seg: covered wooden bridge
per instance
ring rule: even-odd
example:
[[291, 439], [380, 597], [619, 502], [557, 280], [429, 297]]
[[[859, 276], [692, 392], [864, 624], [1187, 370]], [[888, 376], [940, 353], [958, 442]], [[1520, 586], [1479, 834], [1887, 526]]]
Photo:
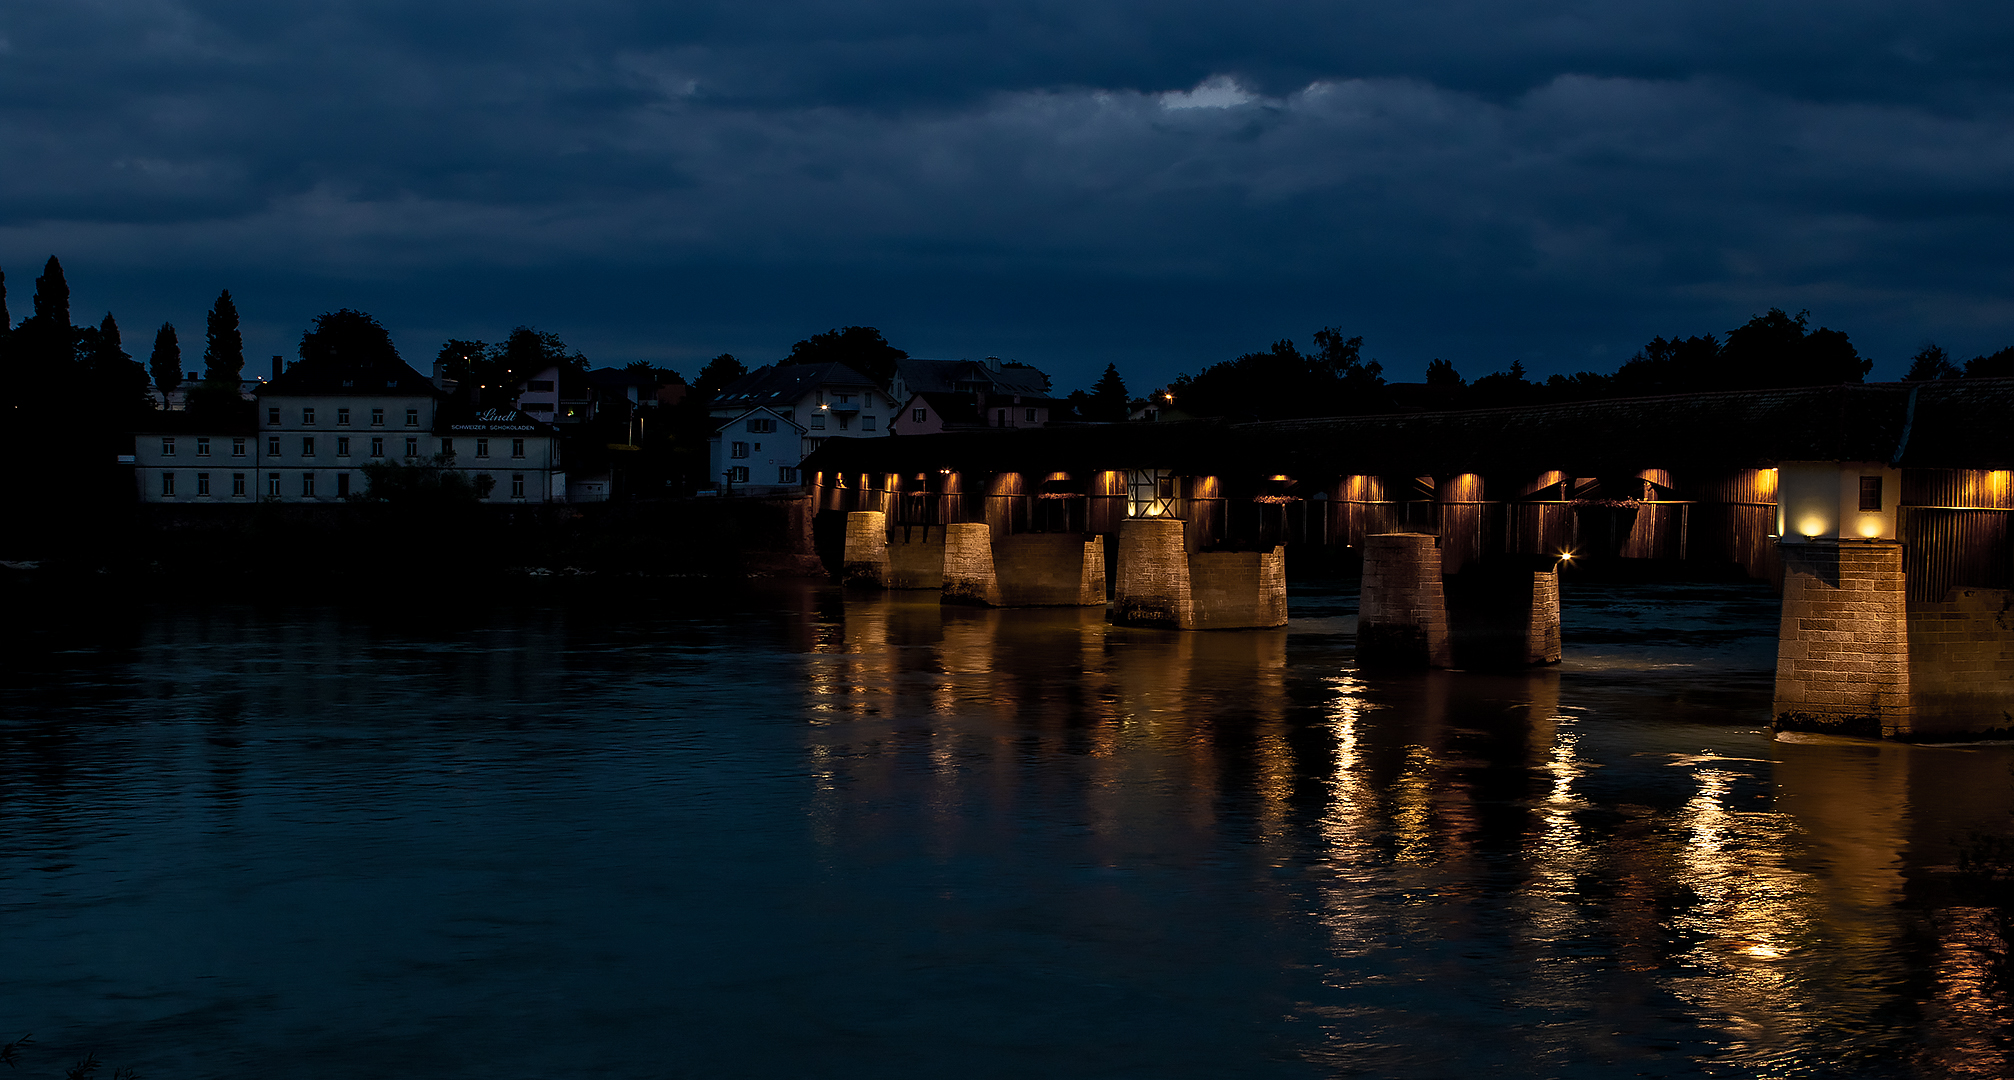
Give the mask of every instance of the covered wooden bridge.
[[[1429, 588], [1419, 571], [1380, 566], [1405, 534], [1411, 559], [1431, 559], [1457, 610], [1469, 594], [1501, 607], [1502, 581], [1549, 573], [1558, 560], [1635, 565], [1652, 572], [1734, 571], [1775, 582], [1807, 570], [1810, 552], [1881, 548], [1895, 564], [1896, 602], [1924, 610], [1958, 601], [1965, 590], [2005, 590], [2014, 580], [2009, 520], [2014, 513], [2014, 380], [1984, 379], [1695, 394], [1501, 409], [1260, 422], [1199, 421], [1092, 425], [830, 442], [804, 464], [822, 542], [839, 546], [848, 513], [869, 512], [895, 545], [935, 536], [969, 548], [981, 525], [988, 545], [1074, 542], [1103, 562], [1097, 588], [1114, 582], [1115, 616], [1180, 625], [1253, 625], [1285, 617], [1284, 601], [1240, 604], [1242, 590], [1271, 588], [1288, 563], [1352, 561], [1367, 557], [1363, 645], [1372, 646], [1379, 602], [1426, 611], [1433, 603], [1406, 590]], [[1140, 566], [1168, 564], [1170, 543], [1229, 592], [1184, 614], [1168, 604], [1129, 605], [1127, 551]], [[1434, 663], [1453, 663], [1454, 655], [1413, 626], [1395, 640]], [[1525, 658], [1545, 660], [1544, 630], [1527, 619]], [[1892, 732], [1910, 726], [1895, 713], [1848, 704]], [[1089, 556], [1076, 594], [1090, 603]], [[1522, 584], [1526, 605], [1545, 602]], [[1395, 599], [1386, 586], [1412, 581]], [[1851, 506], [1829, 502], [1834, 487]]]

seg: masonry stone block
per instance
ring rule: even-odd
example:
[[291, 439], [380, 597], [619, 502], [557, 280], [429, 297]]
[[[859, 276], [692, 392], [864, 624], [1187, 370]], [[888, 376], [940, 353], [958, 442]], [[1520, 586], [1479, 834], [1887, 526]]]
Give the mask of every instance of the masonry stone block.
[[1775, 727], [1871, 735], [1907, 735], [1912, 730], [1908, 636], [1903, 604], [1905, 592], [1901, 545], [1892, 541], [1816, 541], [1780, 545], [1785, 574], [1773, 715]]
[[1117, 574], [1111, 618], [1117, 623], [1181, 628], [1193, 623], [1193, 601], [1189, 575], [1189, 559], [1184, 540], [1184, 521], [1172, 518], [1126, 518], [1120, 526]]
[[891, 589], [941, 590], [944, 584], [945, 536], [944, 526], [908, 526], [895, 528], [889, 537], [887, 548], [889, 560], [887, 587]]
[[842, 581], [847, 583], [883, 587], [887, 584], [889, 567], [885, 514], [880, 511], [854, 511], [847, 515], [842, 564]]
[[943, 597], [947, 602], [980, 604], [998, 606], [1002, 603], [993, 555], [991, 527], [984, 522], [952, 524], [944, 527]]
[[1453, 662], [1442, 570], [1434, 535], [1396, 532], [1365, 537], [1363, 581], [1360, 596], [1358, 632], [1358, 660], [1367, 666], [1449, 668]]
[[1001, 606], [1094, 606], [1106, 603], [1103, 537], [1068, 533], [1017, 534], [996, 539], [993, 545], [993, 562]]

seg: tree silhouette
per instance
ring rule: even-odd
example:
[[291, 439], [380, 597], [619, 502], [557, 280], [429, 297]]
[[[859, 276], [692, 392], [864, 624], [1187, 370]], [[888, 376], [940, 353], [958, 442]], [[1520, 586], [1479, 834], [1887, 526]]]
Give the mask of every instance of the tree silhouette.
[[164, 322], [157, 331], [147, 367], [155, 386], [165, 395], [176, 389], [183, 379], [182, 360], [175, 329], [172, 324]]
[[1191, 415], [1268, 419], [1357, 414], [1382, 410], [1384, 403], [1382, 365], [1375, 361], [1366, 362], [1361, 358], [1362, 337], [1345, 337], [1337, 327], [1326, 327], [1313, 334], [1314, 352], [1303, 354], [1291, 340], [1277, 341], [1267, 352], [1246, 354], [1232, 360], [1210, 365], [1197, 374], [1178, 376], [1170, 387], [1180, 408]]
[[1436, 387], [1461, 388], [1466, 386], [1466, 381], [1449, 361], [1438, 358], [1430, 360], [1425, 372], [1425, 385]]
[[83, 346], [84, 382], [92, 398], [120, 420], [131, 419], [136, 411], [144, 410], [148, 404], [145, 392], [148, 380], [146, 371], [123, 350], [120, 331], [112, 314], [108, 312], [98, 327], [82, 332]]
[[1129, 396], [1125, 385], [1115, 365], [1108, 363], [1107, 367], [1088, 395], [1088, 419], [1103, 421], [1125, 421], [1129, 414]]
[[1904, 379], [1911, 381], [1957, 378], [1963, 373], [1950, 359], [1947, 351], [1933, 343], [1925, 343], [1914, 356]]
[[2009, 346], [1991, 354], [1975, 357], [1964, 365], [1963, 376], [1967, 378], [2014, 376], [2014, 346]]
[[890, 345], [875, 327], [849, 326], [831, 330], [795, 343], [785, 362], [790, 364], [835, 362], [842, 364], [872, 379], [881, 387], [888, 388], [896, 373], [897, 361], [908, 358], [909, 354]]
[[244, 359], [239, 314], [228, 290], [223, 290], [208, 315], [205, 351], [203, 355], [206, 381], [217, 384], [227, 384], [235, 393], [242, 378]]
[[368, 314], [351, 309], [340, 309], [317, 317], [314, 327], [303, 334], [298, 350], [302, 362], [314, 364], [336, 363], [366, 370], [396, 370], [403, 362], [385, 329]]

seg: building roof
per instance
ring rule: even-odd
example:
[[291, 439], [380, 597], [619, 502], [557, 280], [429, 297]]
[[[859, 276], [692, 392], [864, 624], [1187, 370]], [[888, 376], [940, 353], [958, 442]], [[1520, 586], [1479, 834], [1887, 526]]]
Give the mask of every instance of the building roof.
[[439, 396], [440, 392], [429, 379], [396, 357], [367, 357], [363, 358], [331, 357], [296, 362], [257, 390], [260, 395], [366, 395]]
[[1524, 407], [1240, 423], [1202, 420], [960, 432], [885, 440], [833, 440], [806, 461], [807, 469], [897, 471], [925, 467], [1002, 471], [1156, 468], [1195, 475], [1281, 473], [1303, 476], [1354, 474], [1413, 475], [1566, 470], [1585, 477], [1657, 467], [1676, 470], [1768, 467], [1789, 460], [1885, 461], [1907, 467], [2014, 468], [2014, 379], [1973, 379], [1909, 384], [1872, 384], [1676, 395]]
[[928, 359], [903, 359], [896, 362], [897, 379], [908, 393], [936, 394], [957, 392], [999, 394], [1047, 398], [1050, 392], [1050, 382], [1046, 374], [1030, 366], [1015, 364], [992, 365], [984, 361]]
[[804, 427], [793, 420], [784, 416], [771, 406], [759, 406], [736, 413], [731, 417], [718, 418], [709, 437], [718, 438], [727, 427], [755, 413], [767, 413], [800, 434], [806, 431]]
[[845, 389], [881, 390], [875, 381], [840, 363], [829, 362], [813, 364], [782, 364], [765, 366], [749, 373], [723, 389], [710, 405], [714, 409], [745, 409], [757, 406], [793, 404], [815, 389], [822, 387]]

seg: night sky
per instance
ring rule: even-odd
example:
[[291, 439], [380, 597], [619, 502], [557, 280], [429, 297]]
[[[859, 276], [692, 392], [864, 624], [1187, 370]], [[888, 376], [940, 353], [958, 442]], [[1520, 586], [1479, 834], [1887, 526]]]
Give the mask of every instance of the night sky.
[[64, 260], [80, 323], [114, 311], [136, 356], [163, 319], [200, 344], [204, 310], [222, 287], [239, 299], [255, 373], [323, 311], [348, 305], [374, 313], [422, 370], [445, 337], [499, 338], [520, 322], [558, 333], [598, 365], [655, 359], [692, 376], [707, 356], [730, 350], [751, 365], [778, 359], [795, 340], [838, 325], [873, 324], [914, 356], [1015, 357], [1050, 371], [1066, 390], [1116, 362], [1136, 393], [1201, 365], [1336, 324], [1404, 381], [1441, 356], [1472, 378], [1521, 359], [1533, 373], [1613, 368], [1653, 335], [1721, 332], [1775, 305], [1849, 332], [1880, 378], [1899, 378], [1910, 352], [1933, 338], [1961, 360], [2014, 342], [2014, 5], [1986, 0], [1917, 3], [1615, 0], [1576, 2], [1022, 2], [540, 3], [11, 0], [0, 7], [0, 259], [16, 321], [48, 254]]

